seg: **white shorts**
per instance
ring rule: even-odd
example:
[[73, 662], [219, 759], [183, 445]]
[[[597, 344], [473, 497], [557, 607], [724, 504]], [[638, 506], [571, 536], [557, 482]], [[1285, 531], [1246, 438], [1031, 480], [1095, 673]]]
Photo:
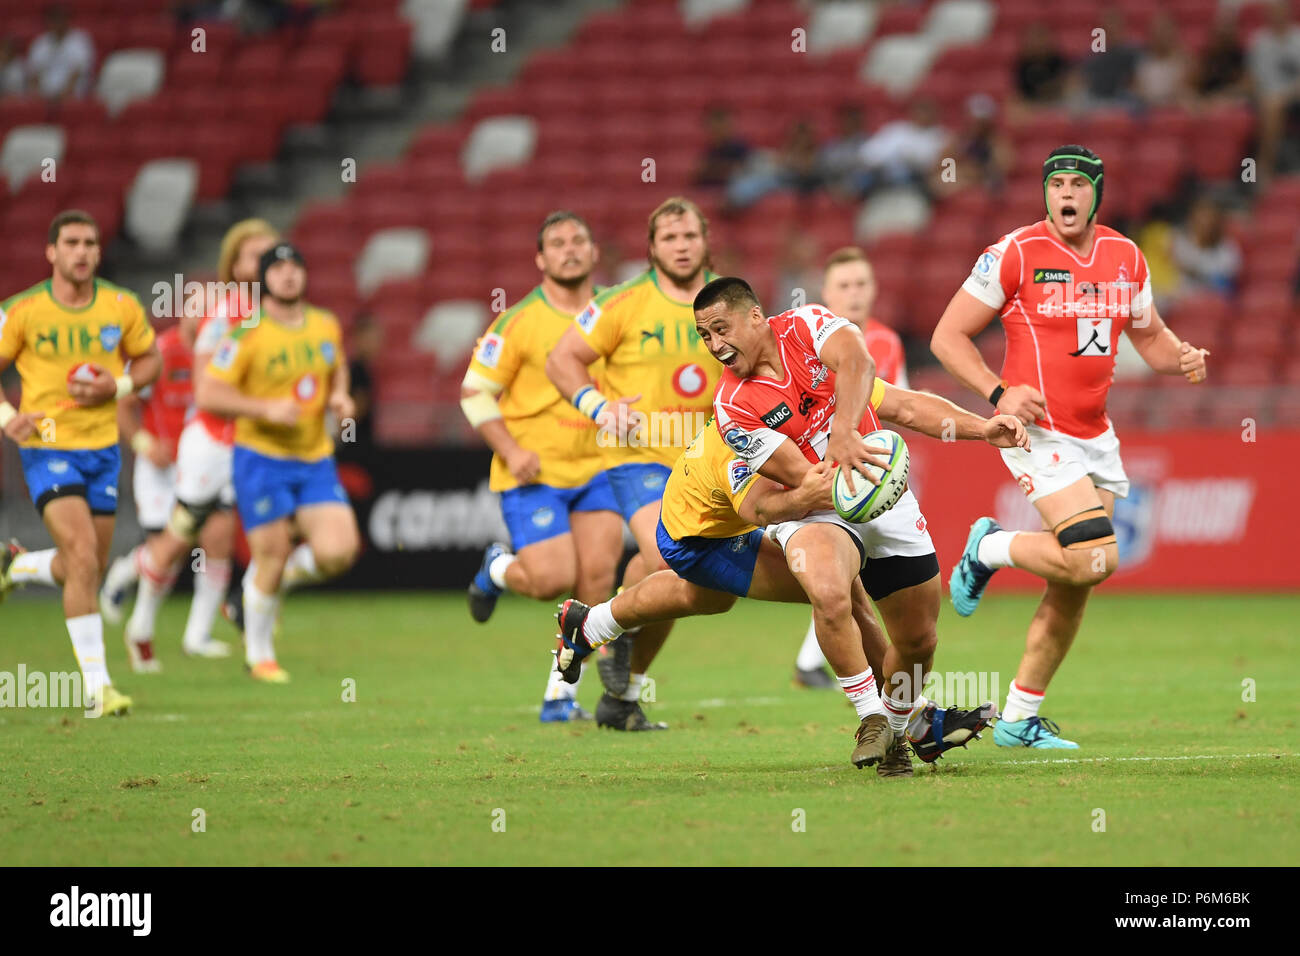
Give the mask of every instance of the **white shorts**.
[[1030, 451], [1017, 448], [1001, 449], [1003, 460], [1031, 502], [1061, 490], [1085, 477], [1090, 478], [1096, 488], [1111, 491], [1118, 498], [1128, 497], [1129, 482], [1120, 457], [1120, 444], [1112, 425], [1103, 433], [1093, 438], [1082, 439], [1029, 424], [1026, 428], [1030, 439]]
[[874, 520], [863, 524], [847, 522], [834, 511], [818, 512], [797, 520], [784, 522], [769, 527], [766, 534], [784, 550], [789, 538], [800, 528], [812, 523], [832, 523], [844, 528], [858, 544], [864, 561], [896, 556], [913, 557], [933, 554], [935, 549], [917, 500], [908, 488], [892, 509]]
[[136, 455], [133, 476], [133, 489], [138, 521], [142, 529], [149, 533], [162, 530], [166, 524], [174, 502], [176, 467], [174, 463], [163, 469], [159, 468], [144, 455]]
[[178, 443], [176, 493], [177, 499], [191, 505], [209, 504], [216, 500], [221, 507], [231, 507], [235, 501], [232, 480], [233, 447], [214, 439], [201, 422], [195, 420], [185, 425]]

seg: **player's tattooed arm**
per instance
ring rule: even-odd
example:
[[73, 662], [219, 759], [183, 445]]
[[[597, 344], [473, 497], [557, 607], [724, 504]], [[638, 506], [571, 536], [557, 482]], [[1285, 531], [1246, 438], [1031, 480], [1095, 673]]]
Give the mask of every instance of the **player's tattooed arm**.
[[1146, 363], [1156, 372], [1169, 375], [1183, 374], [1190, 383], [1197, 384], [1205, 380], [1207, 372], [1205, 359], [1210, 354], [1208, 350], [1199, 348], [1181, 340], [1162, 320], [1154, 304], [1150, 304], [1144, 315], [1127, 326], [1126, 333], [1135, 349]]
[[940, 396], [896, 387], [885, 383], [883, 398], [877, 412], [881, 419], [942, 440], [984, 440], [1001, 447], [1028, 447], [1029, 440], [1023, 424], [1015, 415], [1000, 414], [988, 419], [967, 410]]
[[753, 479], [755, 484], [738, 506], [737, 512], [741, 518], [759, 527], [801, 518], [812, 512], [827, 510], [832, 507], [831, 494], [833, 470], [829, 464], [822, 462], [807, 470], [798, 486], [788, 489], [760, 475]]

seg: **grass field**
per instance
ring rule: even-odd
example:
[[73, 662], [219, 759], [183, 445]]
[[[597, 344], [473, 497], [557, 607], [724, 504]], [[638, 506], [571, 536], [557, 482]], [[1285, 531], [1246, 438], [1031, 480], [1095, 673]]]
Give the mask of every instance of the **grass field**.
[[[0, 709], [0, 843], [6, 864], [224, 865], [229, 864], [653, 864], [1280, 865], [1300, 858], [1300, 685], [1294, 597], [1098, 597], [1044, 711], [1084, 748], [1072, 753], [997, 749], [991, 735], [905, 780], [885, 780], [848, 764], [856, 719], [839, 693], [795, 690], [788, 677], [807, 617], [801, 608], [743, 602], [728, 615], [682, 622], [660, 659], [651, 716], [671, 723], [669, 733], [627, 735], [580, 725], [539, 725], [536, 715], [547, 664], [548, 606], [507, 598], [485, 627], [470, 623], [460, 595], [293, 595], [277, 647], [294, 683], [280, 687], [255, 685], [242, 675], [239, 661], [190, 661], [178, 653], [185, 603], [173, 598], [161, 617], [163, 675], [129, 675], [118, 630], [110, 629], [110, 662], [117, 684], [136, 698], [136, 712], [124, 719], [87, 720], [73, 710]], [[943, 610], [937, 666], [945, 671], [999, 671], [1003, 696], [1016, 667], [1033, 600], [992, 596], [969, 621]], [[53, 599], [12, 601], [0, 609], [0, 670], [68, 670], [74, 660]], [[579, 695], [592, 708], [600, 691], [593, 673]], [[1245, 678], [1256, 681], [1256, 702], [1242, 702]], [[348, 678], [355, 680], [355, 703], [342, 701]], [[196, 808], [203, 810], [205, 832], [192, 829]]]

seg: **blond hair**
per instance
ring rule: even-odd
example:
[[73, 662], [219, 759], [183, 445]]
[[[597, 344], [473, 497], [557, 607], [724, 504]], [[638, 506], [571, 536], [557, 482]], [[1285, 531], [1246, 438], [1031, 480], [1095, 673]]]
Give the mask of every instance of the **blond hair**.
[[848, 246], [837, 250], [828, 257], [823, 272], [829, 272], [831, 268], [838, 265], [853, 262], [861, 262], [871, 268], [871, 264], [865, 253], [860, 247]]
[[267, 221], [257, 218], [251, 218], [237, 222], [228, 229], [221, 242], [218, 263], [218, 280], [223, 283], [234, 282], [233, 267], [242, 246], [248, 239], [260, 236], [267, 236], [274, 239], [279, 239], [278, 231]]
[[709, 221], [698, 205], [689, 199], [679, 196], [674, 196], [665, 200], [656, 207], [648, 217], [648, 241], [653, 247], [658, 219], [666, 215], [681, 216], [691, 211], [697, 216], [700, 223], [703, 237], [707, 240], [709, 231]]

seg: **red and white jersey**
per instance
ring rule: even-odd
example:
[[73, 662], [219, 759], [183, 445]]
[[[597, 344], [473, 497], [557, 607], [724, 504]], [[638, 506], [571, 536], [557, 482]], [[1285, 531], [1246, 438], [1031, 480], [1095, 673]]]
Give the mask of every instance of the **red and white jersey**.
[[141, 394], [142, 416], [142, 427], [166, 447], [172, 460], [176, 457], [177, 444], [192, 402], [193, 388], [192, 376], [193, 354], [181, 338], [178, 328], [174, 327], [156, 338], [163, 363], [158, 378]]
[[873, 318], [868, 318], [862, 330], [865, 344], [876, 365], [876, 375], [887, 383], [902, 388], [909, 388], [905, 362], [905, 353], [901, 338], [893, 329]]
[[1086, 440], [1104, 432], [1111, 426], [1105, 411], [1107, 393], [1112, 382], [1118, 340], [1131, 318], [1141, 317], [1152, 302], [1147, 262], [1136, 243], [1109, 227], [1096, 225], [1094, 244], [1089, 256], [1083, 259], [1051, 235], [1046, 219], [1008, 234], [983, 251], [962, 288], [986, 305], [999, 310], [1008, 345], [1001, 377], [1011, 385], [1031, 385], [1045, 396], [1046, 414], [1036, 425]]
[[[842, 328], [853, 328], [849, 321], [818, 305], [807, 305], [766, 319], [776, 338], [784, 375], [780, 381], [760, 376], [741, 378], [725, 367], [713, 400], [718, 432], [737, 454], [748, 461], [752, 470], [757, 472], [785, 439], [791, 440], [812, 464], [824, 459], [835, 411], [835, 373], [820, 361], [820, 352], [827, 338]], [[863, 434], [881, 427], [869, 404], [858, 429]]]
[[[205, 317], [197, 333], [194, 350], [196, 354], [212, 355], [235, 323], [243, 318], [238, 291], [232, 291], [227, 298], [218, 303], [213, 315]], [[197, 410], [194, 417], [214, 439], [228, 445], [233, 445], [235, 424], [234, 420], [201, 410]]]

